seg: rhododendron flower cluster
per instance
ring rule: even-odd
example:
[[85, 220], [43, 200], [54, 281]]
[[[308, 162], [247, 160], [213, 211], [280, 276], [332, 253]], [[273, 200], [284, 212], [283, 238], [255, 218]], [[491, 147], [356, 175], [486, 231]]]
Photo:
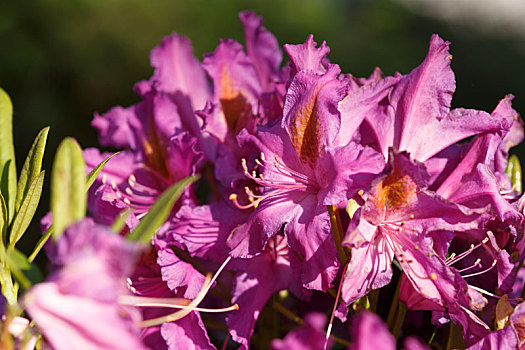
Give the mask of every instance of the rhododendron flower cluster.
[[[117, 106], [102, 114], [95, 114], [92, 124], [98, 131], [101, 145], [120, 152], [114, 155], [91, 147], [83, 151], [88, 173], [99, 175], [88, 189], [86, 218], [72, 225], [46, 247], [53, 271], [46, 281], [29, 288], [20, 304], [45, 343], [56, 349], [118, 348], [187, 349], [240, 348], [307, 349], [337, 348], [360, 349], [394, 349], [398, 343], [408, 350], [452, 345], [472, 349], [519, 349], [525, 342], [523, 307], [524, 212], [519, 161], [508, 151], [523, 140], [523, 122], [511, 105], [512, 95], [503, 96], [492, 112], [451, 107], [455, 84], [450, 43], [433, 34], [424, 60], [409, 73], [386, 76], [377, 67], [368, 78], [357, 78], [329, 60], [330, 47], [324, 42], [318, 44], [310, 34], [303, 43], [281, 45], [254, 12], [244, 12], [239, 15], [245, 34], [244, 44], [230, 39], [220, 40], [216, 50], [200, 60], [193, 55], [190, 41], [179, 33], [168, 36], [151, 52], [152, 78], [134, 85], [140, 101], [132, 106]], [[145, 243], [133, 237], [155, 218], [163, 205], [166, 214]], [[166, 194], [188, 177], [197, 178], [167, 204]]]

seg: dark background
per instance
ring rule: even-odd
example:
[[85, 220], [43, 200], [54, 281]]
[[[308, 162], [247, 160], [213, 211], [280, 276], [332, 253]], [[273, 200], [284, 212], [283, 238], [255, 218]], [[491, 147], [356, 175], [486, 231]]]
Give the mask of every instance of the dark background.
[[[313, 33], [318, 43], [325, 39], [331, 48], [330, 59], [341, 66], [343, 72], [367, 77], [377, 65], [389, 76], [396, 71], [407, 73], [422, 61], [427, 51], [430, 34], [435, 33], [452, 42], [451, 51], [454, 57], [452, 65], [456, 75], [457, 87], [452, 107], [466, 107], [491, 111], [506, 93], [515, 94], [514, 108], [525, 112], [525, 89], [522, 79], [524, 75], [525, 43], [519, 32], [486, 26], [482, 21], [475, 25], [459, 22], [452, 23], [414, 13], [403, 5], [391, 0], [368, 1], [364, 0], [342, 1], [299, 0], [231, 1], [203, 0], [182, 1], [164, 0], [32, 0], [24, 1], [6, 0], [0, 6], [0, 84], [11, 96], [14, 106], [14, 129], [18, 168], [20, 168], [33, 139], [41, 128], [51, 125], [44, 167], [49, 175], [54, 152], [60, 140], [66, 136], [74, 136], [83, 147], [97, 146], [96, 134], [89, 124], [94, 112], [104, 112], [115, 105], [128, 106], [139, 101], [132, 91], [133, 83], [150, 77], [149, 52], [166, 35], [174, 31], [186, 35], [192, 40], [196, 56], [201, 59], [203, 54], [214, 50], [219, 38], [233, 37], [243, 43], [243, 31], [236, 14], [242, 10], [253, 9], [265, 18], [265, 26], [275, 34], [280, 43], [303, 43], [308, 34]], [[31, 236], [24, 239], [26, 245], [39, 238], [38, 228], [33, 224]], [[48, 211], [48, 197], [44, 197], [38, 216]], [[525, 147], [519, 146], [515, 152], [525, 155]], [[48, 193], [48, 174], [44, 190]]]

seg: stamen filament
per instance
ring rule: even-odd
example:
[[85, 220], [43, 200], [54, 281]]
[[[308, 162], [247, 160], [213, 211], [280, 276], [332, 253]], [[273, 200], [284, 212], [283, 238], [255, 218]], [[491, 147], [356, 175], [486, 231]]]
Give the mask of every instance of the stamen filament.
[[328, 326], [327, 329], [325, 341], [323, 350], [326, 350], [328, 342], [331, 332], [334, 318], [342, 287], [343, 282], [348, 265], [348, 263], [346, 263], [341, 276], [341, 280], [339, 284], [338, 290], [331, 315], [330, 321]]
[[497, 263], [497, 262], [496, 258], [492, 263], [490, 267], [484, 270], [474, 273], [461, 276], [464, 278], [476, 276], [487, 272], [491, 270]]
[[188, 304], [188, 309], [184, 309], [168, 315], [147, 320], [142, 322], [142, 327], [145, 328], [162, 324], [168, 322], [175, 321], [184, 317], [197, 307], [204, 298], [213, 284], [227, 264], [231, 259], [230, 255], [228, 257], [217, 271], [213, 277], [208, 273], [201, 289], [195, 299]]
[[452, 254], [449, 258], [445, 260], [445, 263], [449, 266], [450, 266], [461, 260], [472, 253], [475, 250], [485, 244], [489, 241], [489, 237], [485, 237], [481, 242], [476, 245], [472, 244], [468, 250], [458, 255]]
[[191, 307], [187, 304], [191, 303], [191, 299], [181, 298], [157, 298], [134, 296], [120, 296], [118, 300], [120, 304], [136, 306], [137, 307], [160, 307], [167, 308], [184, 309], [188, 309], [194, 311], [206, 312], [211, 313], [218, 313], [238, 310], [239, 308], [237, 304], [235, 304], [225, 308], [211, 309], [207, 308]]
[[474, 263], [474, 264], [469, 267], [464, 268], [457, 271], [460, 273], [467, 271], [476, 267], [482, 267], [480, 263], [481, 263], [481, 259], [479, 257]]

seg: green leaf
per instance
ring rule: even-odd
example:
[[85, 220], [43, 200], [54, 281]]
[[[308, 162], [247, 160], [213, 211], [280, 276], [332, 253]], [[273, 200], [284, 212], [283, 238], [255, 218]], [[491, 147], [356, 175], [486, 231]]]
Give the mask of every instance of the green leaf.
[[23, 200], [11, 227], [10, 238], [10, 245], [12, 248], [24, 234], [32, 219], [35, 213], [39, 203], [44, 179], [45, 171], [42, 171], [32, 182], [30, 185], [27, 193]]
[[46, 144], [47, 137], [49, 130], [49, 126], [40, 131], [34, 141], [26, 158], [18, 180], [18, 187], [16, 199], [15, 209], [17, 213], [24, 198], [27, 194], [32, 183], [36, 177], [38, 177], [41, 171], [42, 161]]
[[31, 264], [34, 260], [45, 244], [53, 233], [53, 225], [51, 225], [42, 236], [35, 246], [34, 250], [33, 251], [28, 258], [28, 260]]
[[196, 176], [187, 177], [173, 185], [161, 194], [155, 203], [141, 220], [137, 227], [127, 236], [127, 240], [148, 243], [155, 232], [165, 221], [169, 214], [174, 204], [188, 185], [196, 181], [200, 177]]
[[13, 247], [8, 249], [7, 254], [7, 264], [12, 274], [22, 287], [27, 290], [33, 284], [43, 281], [42, 275], [38, 268], [33, 264], [28, 261], [25, 255]]
[[516, 155], [510, 155], [508, 162], [506, 172], [511, 182], [512, 188], [516, 191], [520, 193], [522, 192], [522, 171], [519, 159]]
[[7, 234], [8, 220], [8, 216], [6, 204], [4, 199], [1, 193], [0, 194], [0, 220], [1, 238], [0, 249], [4, 248], [7, 242]]
[[14, 148], [12, 130], [12, 114], [13, 110], [11, 100], [5, 91], [0, 88], [0, 168], [1, 172], [0, 187], [0, 191], [5, 200], [8, 214], [8, 224], [13, 219], [14, 213], [16, 194], [16, 169]]
[[51, 210], [53, 218], [53, 228], [54, 226], [53, 238], [58, 239], [66, 227], [84, 217], [86, 212], [86, 202], [87, 198], [86, 187], [85, 164], [80, 147], [74, 139], [70, 138], [65, 138], [60, 144], [56, 153], [53, 165], [51, 180]]
[[116, 152], [105, 159], [92, 170], [87, 177], [86, 187], [86, 191], [88, 191], [104, 167], [111, 158], [119, 153], [120, 152]]
[[122, 210], [117, 217], [116, 217], [111, 226], [111, 230], [116, 233], [120, 233], [125, 226], [125, 222], [132, 210], [131, 208], [127, 208], [123, 210]]

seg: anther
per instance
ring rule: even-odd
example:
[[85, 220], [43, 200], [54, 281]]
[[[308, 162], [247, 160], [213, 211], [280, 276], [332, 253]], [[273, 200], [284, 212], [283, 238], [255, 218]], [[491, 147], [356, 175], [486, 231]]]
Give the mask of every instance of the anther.
[[497, 264], [497, 260], [495, 258], [492, 263], [490, 267], [484, 270], [474, 273], [466, 275], [461, 276], [464, 278], [466, 278], [471, 277], [483, 274], [489, 271]]
[[468, 267], [464, 268], [460, 270], [458, 270], [459, 273], [463, 273], [463, 272], [467, 271], [476, 267], [481, 267], [481, 260], [479, 257], [474, 263], [474, 264]]

